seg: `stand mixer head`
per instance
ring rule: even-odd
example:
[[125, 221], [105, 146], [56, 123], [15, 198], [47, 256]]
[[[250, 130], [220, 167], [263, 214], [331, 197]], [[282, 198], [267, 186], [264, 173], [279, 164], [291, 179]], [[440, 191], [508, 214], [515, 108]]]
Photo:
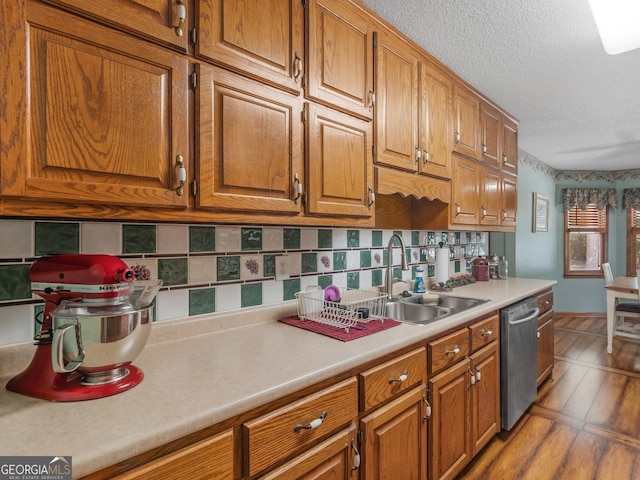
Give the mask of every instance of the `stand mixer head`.
[[146, 344], [151, 326], [150, 304], [137, 310], [127, 301], [134, 290], [135, 273], [119, 258], [107, 255], [62, 254], [42, 257], [32, 264], [29, 274], [33, 292], [46, 300], [40, 331], [35, 336], [36, 350], [33, 360], [26, 370], [9, 381], [6, 389], [26, 395], [57, 401], [71, 401], [99, 398], [122, 392], [138, 384], [143, 378], [143, 371], [130, 364]]

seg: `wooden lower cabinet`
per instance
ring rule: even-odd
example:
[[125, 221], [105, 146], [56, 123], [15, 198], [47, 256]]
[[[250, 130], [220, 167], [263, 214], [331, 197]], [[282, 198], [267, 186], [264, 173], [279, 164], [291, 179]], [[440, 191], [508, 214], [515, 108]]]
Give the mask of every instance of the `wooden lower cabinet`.
[[475, 378], [475, 382], [470, 390], [471, 396], [471, 404], [472, 424], [471, 428], [472, 444], [472, 456], [476, 455], [500, 430], [500, 370], [499, 343], [495, 341], [470, 356], [471, 370]]
[[363, 440], [361, 453], [363, 462], [360, 480], [397, 479], [426, 479], [427, 462], [426, 409], [425, 397], [426, 393], [426, 386], [422, 385], [408, 392], [363, 418], [360, 422]]
[[538, 331], [537, 329], [538, 341], [537, 370], [537, 384], [538, 386], [548, 377], [552, 374], [554, 362], [554, 325], [553, 318], [554, 312], [551, 310], [539, 316], [538, 321]]

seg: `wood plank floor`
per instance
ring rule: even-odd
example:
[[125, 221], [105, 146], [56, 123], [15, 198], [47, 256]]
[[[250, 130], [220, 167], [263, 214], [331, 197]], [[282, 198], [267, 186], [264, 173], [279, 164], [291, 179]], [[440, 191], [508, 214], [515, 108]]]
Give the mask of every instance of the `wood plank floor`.
[[545, 480], [640, 479], [640, 343], [619, 337], [614, 338], [613, 355], [606, 354], [606, 320], [604, 316], [555, 316], [555, 363], [552, 378], [540, 385], [535, 402], [511, 431], [498, 434], [459, 476], [458, 480], [485, 479], [497, 480], [526, 479]]

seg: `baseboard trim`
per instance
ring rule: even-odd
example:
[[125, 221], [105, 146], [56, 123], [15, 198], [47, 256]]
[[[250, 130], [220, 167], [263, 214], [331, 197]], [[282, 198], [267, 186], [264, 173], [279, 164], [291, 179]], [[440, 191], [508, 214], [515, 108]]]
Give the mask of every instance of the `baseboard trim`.
[[606, 312], [561, 312], [555, 311], [555, 316], [562, 316], [585, 317], [601, 317], [606, 319]]

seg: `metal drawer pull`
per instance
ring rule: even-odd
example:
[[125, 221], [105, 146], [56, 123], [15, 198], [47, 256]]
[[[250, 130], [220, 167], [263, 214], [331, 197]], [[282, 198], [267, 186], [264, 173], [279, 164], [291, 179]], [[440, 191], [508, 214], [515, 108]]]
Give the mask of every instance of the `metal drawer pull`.
[[183, 33], [183, 29], [182, 28], [186, 18], [186, 8], [182, 0], [177, 0], [177, 6], [178, 4], [177, 12], [177, 16], [179, 21], [178, 25], [174, 28], [177, 36], [182, 37]]
[[369, 210], [371, 210], [371, 208], [375, 201], [375, 193], [369, 184], [367, 187], [369, 194], [369, 200], [368, 205], [367, 205]]
[[425, 410], [425, 416], [422, 418], [426, 420], [427, 419], [431, 416], [432, 410], [431, 406], [429, 402], [426, 397], [427, 396], [423, 396], [423, 399], [426, 405]]
[[476, 378], [474, 374], [473, 373], [470, 368], [468, 368], [468, 372], [470, 375], [470, 381], [471, 385], [468, 387], [470, 387], [476, 384]]
[[351, 448], [354, 450], [353, 465], [351, 469], [352, 472], [360, 467], [360, 464], [361, 460], [359, 451], [356, 446], [354, 440], [351, 440]]
[[178, 155], [176, 158], [176, 162], [178, 166], [178, 175], [179, 185], [176, 189], [176, 194], [180, 196], [184, 195], [184, 186], [186, 179], [186, 170], [184, 162], [184, 159], [182, 155]]
[[478, 383], [481, 379], [481, 371], [476, 367], [475, 366], [476, 374], [475, 376], [477, 381]]
[[400, 383], [406, 381], [408, 378], [408, 371], [405, 371], [404, 373], [397, 378], [390, 378], [388, 382], [390, 384], [395, 383], [393, 382], [398, 382]]
[[454, 350], [447, 350], [444, 352], [446, 356], [450, 354], [455, 355], [461, 352], [459, 346], [456, 346], [452, 349]]
[[321, 425], [326, 417], [327, 417], [328, 413], [325, 411], [316, 419], [312, 421], [307, 425], [305, 425], [299, 424], [294, 427], [294, 432], [297, 433], [301, 431], [302, 430], [308, 430], [316, 428]]
[[296, 204], [297, 205], [303, 191], [303, 186], [298, 174], [299, 173], [295, 173], [294, 176], [294, 181], [296, 184], [295, 188], [296, 194], [296, 196], [293, 200], [295, 205]]
[[493, 333], [491, 329], [490, 329], [485, 332], [486, 331], [481, 331], [480, 335], [483, 336], [491, 336]]

